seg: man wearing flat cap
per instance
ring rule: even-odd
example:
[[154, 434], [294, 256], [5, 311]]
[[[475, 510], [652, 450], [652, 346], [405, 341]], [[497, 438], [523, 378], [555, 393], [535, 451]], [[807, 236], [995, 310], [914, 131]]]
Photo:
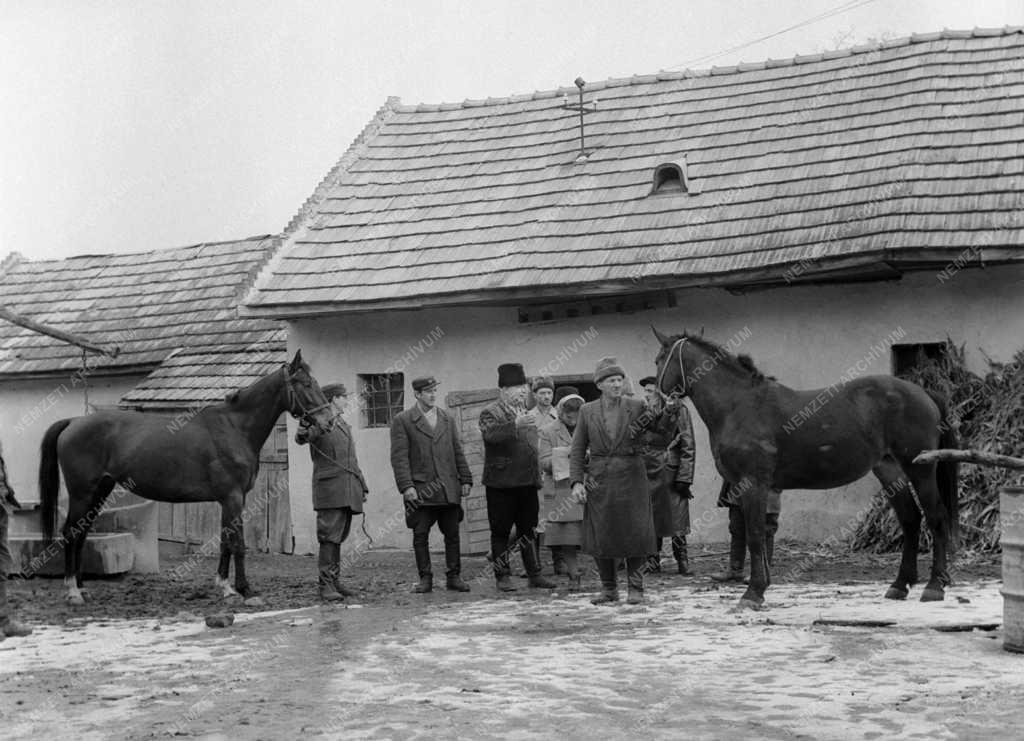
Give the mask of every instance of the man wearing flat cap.
[[484, 443], [485, 455], [483, 481], [485, 486], [493, 563], [497, 589], [508, 592], [517, 590], [511, 579], [509, 561], [510, 551], [509, 536], [515, 527], [529, 586], [540, 588], [555, 588], [555, 583], [542, 575], [535, 543], [535, 529], [538, 525], [540, 476], [538, 456], [538, 430], [536, 418], [525, 409], [528, 387], [522, 364], [509, 363], [498, 366], [499, 399], [482, 409], [478, 421]]
[[614, 357], [604, 357], [596, 365], [594, 380], [602, 394], [600, 398], [581, 407], [570, 450], [570, 480], [573, 494], [584, 503], [582, 550], [594, 557], [602, 583], [602, 593], [592, 601], [596, 604], [618, 603], [617, 563], [620, 558], [626, 561], [629, 603], [635, 604], [643, 602], [643, 572], [646, 559], [655, 537], [646, 471], [638, 439], [650, 421], [640, 400], [622, 397], [625, 373]]
[[413, 547], [419, 580], [413, 591], [417, 593], [431, 592], [433, 587], [432, 565], [429, 550], [429, 533], [435, 522], [444, 536], [447, 590], [465, 592], [471, 590], [461, 577], [461, 564], [459, 524], [463, 516], [461, 501], [471, 490], [472, 478], [454, 422], [448, 413], [436, 406], [437, 381], [432, 375], [412, 380], [415, 404], [395, 417], [391, 427], [391, 462], [397, 486], [403, 497], [406, 510], [406, 524], [413, 532]]
[[325, 397], [334, 407], [335, 415], [330, 428], [325, 432], [319, 432], [317, 426], [301, 423], [295, 439], [298, 444], [309, 444], [313, 468], [313, 500], [317, 523], [317, 537], [319, 545], [318, 568], [319, 595], [323, 601], [334, 602], [357, 594], [340, 583], [340, 547], [349, 535], [353, 515], [362, 513], [368, 489], [365, 479], [357, 461], [353, 435], [350, 427], [342, 417], [347, 404], [347, 391], [343, 384], [337, 383], [321, 387]]

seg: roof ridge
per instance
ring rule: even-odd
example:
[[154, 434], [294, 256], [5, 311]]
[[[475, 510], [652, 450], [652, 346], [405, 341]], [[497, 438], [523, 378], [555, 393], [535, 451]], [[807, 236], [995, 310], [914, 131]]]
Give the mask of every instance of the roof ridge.
[[[1024, 33], [1024, 26], [1013, 26], [1007, 25], [1000, 28], [976, 28], [969, 30], [953, 30], [944, 28], [941, 32], [917, 33], [907, 36], [833, 50], [776, 59], [769, 58], [759, 62], [740, 62], [734, 65], [701, 69], [686, 69], [680, 72], [664, 69], [652, 74], [635, 74], [629, 77], [613, 78], [587, 83], [587, 92], [610, 88], [668, 80], [726, 75], [803, 64], [808, 64], [859, 55], [887, 49], [947, 39], [990, 38]], [[466, 99], [461, 102], [422, 103], [405, 105], [395, 104], [394, 111], [403, 113], [426, 112], [463, 109], [555, 98], [568, 94], [576, 95], [578, 91], [575, 86], [565, 86], [555, 89], [483, 99]], [[388, 98], [389, 103], [398, 98]]]
[[[260, 241], [277, 236], [272, 234], [264, 234], [235, 239], [208, 241], [184, 245], [165, 247], [129, 252], [91, 253], [72, 255], [60, 258], [47, 258], [35, 260], [25, 258], [18, 253], [11, 253], [18, 256], [22, 261], [36, 265], [43, 263], [55, 263], [86, 259], [128, 257], [142, 255], [156, 255], [176, 250], [201, 249], [207, 247], [229, 244], [238, 244], [246, 242]], [[0, 268], [6, 265], [6, 258], [4, 263], [0, 264]], [[1, 276], [4, 270], [0, 270]]]

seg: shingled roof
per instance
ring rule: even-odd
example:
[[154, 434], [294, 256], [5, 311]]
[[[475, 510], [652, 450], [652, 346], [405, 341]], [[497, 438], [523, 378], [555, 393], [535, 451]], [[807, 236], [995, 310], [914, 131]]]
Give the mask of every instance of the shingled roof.
[[[453, 104], [406, 106], [390, 98], [296, 216], [279, 250], [258, 277], [244, 310], [281, 316], [558, 296], [570, 285], [576, 294], [649, 290], [662, 287], [779, 281], [799, 267], [800, 278], [879, 270], [897, 271], [947, 261], [973, 244], [984, 261], [1024, 259], [1021, 182], [1024, 159], [1024, 36], [1020, 28], [927, 34], [846, 50], [699, 72], [663, 73], [586, 85], [586, 101], [599, 98], [598, 111], [586, 115], [587, 157], [579, 159], [577, 114], [562, 107], [563, 93], [575, 103], [576, 88]], [[690, 192], [651, 194], [656, 167], [684, 160]]]
[[[260, 265], [268, 258], [275, 236], [261, 236], [237, 241], [211, 243], [139, 253], [74, 257], [62, 260], [26, 260], [15, 255], [6, 259], [0, 267], [0, 304], [35, 321], [75, 334], [102, 346], [118, 346], [120, 351], [115, 358], [89, 354], [88, 367], [94, 373], [148, 372], [174, 353], [268, 352], [268, 345], [282, 344], [280, 324], [266, 319], [238, 316], [237, 307]], [[0, 377], [72, 372], [80, 368], [82, 359], [80, 348], [0, 320]], [[283, 345], [277, 363], [284, 359]]]

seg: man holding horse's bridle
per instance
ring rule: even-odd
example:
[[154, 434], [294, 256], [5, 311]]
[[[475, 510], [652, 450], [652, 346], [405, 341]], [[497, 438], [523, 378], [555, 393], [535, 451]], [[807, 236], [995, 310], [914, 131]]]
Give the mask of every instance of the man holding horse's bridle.
[[8, 481], [6, 469], [0, 448], [0, 642], [6, 637], [25, 636], [32, 633], [32, 629], [10, 617], [7, 596], [7, 580], [13, 561], [8, 545], [9, 508], [14, 509], [20, 509], [20, 505]]

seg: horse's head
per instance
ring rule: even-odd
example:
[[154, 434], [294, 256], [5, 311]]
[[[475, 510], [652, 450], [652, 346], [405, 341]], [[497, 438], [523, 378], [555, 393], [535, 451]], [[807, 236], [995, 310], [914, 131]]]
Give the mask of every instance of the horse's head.
[[302, 359], [301, 350], [296, 352], [292, 361], [284, 366], [285, 388], [287, 399], [287, 410], [293, 417], [316, 427], [322, 432], [329, 430], [334, 418], [334, 414], [330, 402], [325, 396], [309, 367]]
[[685, 333], [679, 335], [667, 336], [652, 326], [652, 330], [661, 346], [655, 361], [657, 369], [658, 388], [662, 393], [672, 397], [679, 398], [686, 396], [689, 390], [683, 365], [682, 352], [688, 338]]

